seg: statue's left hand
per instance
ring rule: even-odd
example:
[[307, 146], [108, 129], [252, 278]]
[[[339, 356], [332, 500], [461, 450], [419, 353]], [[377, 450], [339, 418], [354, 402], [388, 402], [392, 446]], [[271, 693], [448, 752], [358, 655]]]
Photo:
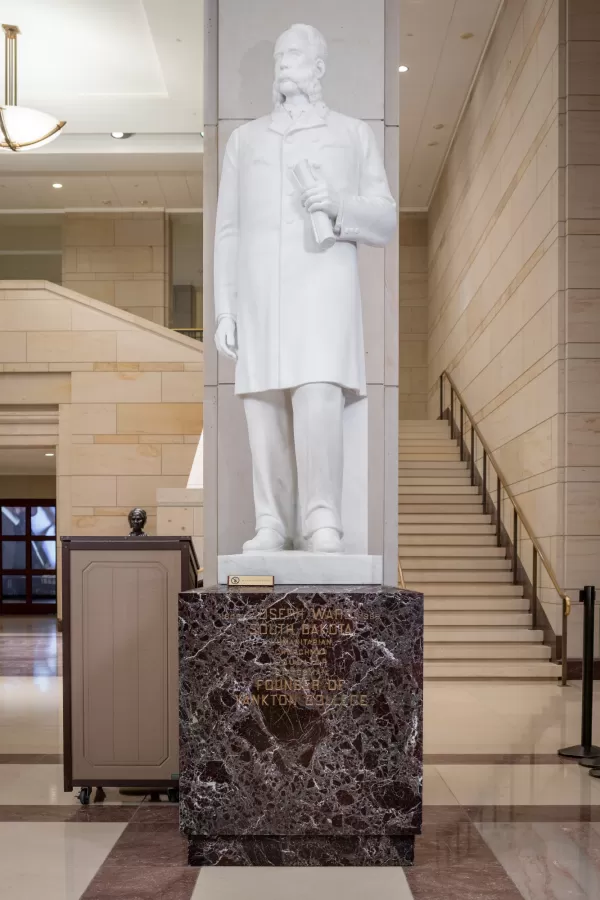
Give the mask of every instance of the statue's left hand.
[[302, 192], [302, 202], [307, 211], [311, 213], [318, 211], [324, 211], [335, 221], [338, 217], [340, 212], [341, 204], [339, 195], [329, 187], [325, 181], [319, 181], [309, 188]]

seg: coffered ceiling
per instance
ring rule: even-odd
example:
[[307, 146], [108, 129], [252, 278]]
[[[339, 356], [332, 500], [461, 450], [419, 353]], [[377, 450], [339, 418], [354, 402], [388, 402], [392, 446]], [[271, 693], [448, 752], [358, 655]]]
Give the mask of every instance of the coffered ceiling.
[[[202, 140], [203, 0], [2, 0], [2, 20], [20, 26], [19, 61], [19, 103], [58, 115], [69, 122], [64, 135], [44, 149], [19, 155], [0, 154], [0, 210], [157, 206], [194, 209], [201, 206]], [[501, 0], [401, 0], [401, 60], [410, 70], [401, 75], [401, 206], [407, 209], [426, 208]], [[135, 133], [129, 140], [119, 141], [110, 138], [112, 130]], [[63, 184], [61, 191], [51, 188], [56, 181]]]

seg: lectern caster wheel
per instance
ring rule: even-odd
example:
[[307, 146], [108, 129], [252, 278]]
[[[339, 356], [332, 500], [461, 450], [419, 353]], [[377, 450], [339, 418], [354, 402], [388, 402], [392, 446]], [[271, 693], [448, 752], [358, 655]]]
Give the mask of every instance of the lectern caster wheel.
[[91, 787], [82, 787], [78, 795], [78, 798], [82, 806], [83, 805], [89, 805], [92, 789]]
[[174, 803], [179, 803], [179, 788], [168, 788], [167, 794], [169, 802]]

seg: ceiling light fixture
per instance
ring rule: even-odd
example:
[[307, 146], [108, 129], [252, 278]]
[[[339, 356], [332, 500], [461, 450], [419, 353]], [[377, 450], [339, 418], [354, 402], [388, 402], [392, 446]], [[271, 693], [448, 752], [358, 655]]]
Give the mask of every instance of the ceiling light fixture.
[[53, 183], [52, 186], [55, 189], [62, 189], [63, 187], [64, 186], [60, 183]]
[[468, 40], [474, 37], [474, 33], [470, 32], [465, 32], [460, 35], [461, 40]]
[[133, 135], [133, 133], [128, 133], [117, 131], [111, 133], [111, 137], [117, 140], [125, 140], [131, 138]]
[[17, 38], [20, 33], [18, 26], [2, 25], [5, 35], [5, 103], [0, 108], [0, 151], [21, 152], [36, 149], [56, 139], [62, 131], [66, 123], [46, 113], [17, 106]]
[[409, 71], [409, 67], [405, 65], [400, 65], [398, 71], [401, 73], [405, 73]]
[[48, 452], [44, 454], [46, 455], [44, 456], [49, 457], [54, 457], [55, 454], [52, 452]]

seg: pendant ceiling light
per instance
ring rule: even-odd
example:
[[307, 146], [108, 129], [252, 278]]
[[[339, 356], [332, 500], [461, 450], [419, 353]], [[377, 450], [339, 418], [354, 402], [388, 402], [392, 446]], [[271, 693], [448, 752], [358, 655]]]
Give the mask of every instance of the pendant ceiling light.
[[20, 33], [18, 26], [2, 25], [5, 35], [5, 105], [0, 107], [0, 151], [15, 152], [22, 152], [36, 149], [52, 141], [58, 137], [66, 123], [58, 120], [50, 115], [39, 111], [17, 106], [17, 38]]

